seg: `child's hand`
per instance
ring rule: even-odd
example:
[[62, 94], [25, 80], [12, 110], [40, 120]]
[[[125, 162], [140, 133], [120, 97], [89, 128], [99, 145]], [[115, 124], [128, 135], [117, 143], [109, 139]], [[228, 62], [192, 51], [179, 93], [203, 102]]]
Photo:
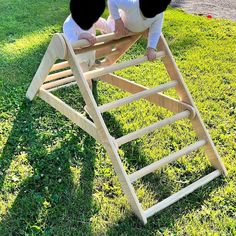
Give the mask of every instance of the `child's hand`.
[[125, 28], [123, 21], [120, 19], [116, 20], [115, 21], [115, 33], [118, 34], [116, 35], [120, 37], [128, 35], [130, 32], [129, 30]]
[[147, 56], [149, 61], [152, 61], [156, 59], [156, 50], [152, 48], [147, 48], [146, 55]]
[[96, 42], [96, 37], [89, 33], [83, 32], [85, 33], [81, 33], [80, 35], [80, 39], [84, 39], [88, 41], [89, 41], [90, 45], [94, 45]]

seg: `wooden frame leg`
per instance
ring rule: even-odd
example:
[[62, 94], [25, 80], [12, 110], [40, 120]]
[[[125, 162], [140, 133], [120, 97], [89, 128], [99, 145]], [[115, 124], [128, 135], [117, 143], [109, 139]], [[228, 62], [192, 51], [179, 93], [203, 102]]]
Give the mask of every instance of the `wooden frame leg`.
[[61, 34], [55, 34], [52, 39], [43, 58], [39, 67], [27, 91], [26, 96], [29, 100], [33, 100], [40, 88], [43, 84], [50, 71], [57, 59], [65, 59], [66, 57], [66, 51], [67, 53], [66, 45], [63, 38]]
[[163, 35], [162, 34], [158, 45], [158, 49], [165, 51], [166, 55], [167, 56], [163, 58], [163, 62], [167, 71], [169, 75], [172, 80], [176, 80], [179, 82], [177, 88], [176, 86], [177, 93], [180, 98], [181, 101], [186, 103], [190, 105], [195, 109], [196, 115], [193, 120], [191, 118], [191, 122], [195, 131], [200, 139], [208, 140], [207, 141], [207, 143], [205, 147], [205, 150], [211, 164], [217, 169], [219, 169], [225, 176], [227, 173], [226, 169], [220, 158], [218, 153], [208, 132], [200, 116], [200, 114], [196, 106], [195, 105], [191, 95], [185, 83], [173, 57], [168, 45]]

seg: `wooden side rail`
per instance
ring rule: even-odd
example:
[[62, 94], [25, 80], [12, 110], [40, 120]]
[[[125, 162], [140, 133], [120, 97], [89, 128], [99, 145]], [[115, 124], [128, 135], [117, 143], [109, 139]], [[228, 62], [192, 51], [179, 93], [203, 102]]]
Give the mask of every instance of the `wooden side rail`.
[[156, 213], [160, 211], [174, 203], [187, 195], [191, 193], [198, 188], [208, 183], [214, 179], [221, 175], [221, 173], [219, 170], [215, 170], [215, 171], [207, 175], [193, 183], [167, 198], [159, 203], [148, 209], [144, 212], [144, 213], [147, 218], [150, 217]]
[[77, 85], [77, 83], [78, 82], [74, 81], [73, 82], [65, 84], [55, 87], [48, 89], [46, 90], [50, 92], [55, 92], [55, 91], [63, 88], [70, 87], [74, 85]]
[[206, 144], [206, 142], [205, 140], [201, 140], [197, 142], [188, 146], [182, 149], [177, 152], [170, 154], [170, 155], [163, 158], [137, 171], [132, 174], [129, 175], [129, 178], [131, 182], [133, 182], [153, 172], [167, 164], [168, 164], [176, 160], [181, 157], [190, 153], [191, 152], [200, 148]]
[[47, 76], [45, 82], [54, 80], [59, 79], [64, 77], [69, 76], [73, 74], [71, 69], [67, 69], [69, 70], [65, 70], [57, 73], [51, 74]]
[[143, 91], [132, 95], [118, 100], [107, 104], [105, 104], [99, 107], [99, 110], [101, 113], [111, 109], [116, 108], [122, 105], [133, 102], [133, 101], [138, 100], [142, 98], [144, 98], [156, 93], [166, 90], [173, 87], [177, 86], [177, 81], [171, 81], [167, 83], [166, 83], [154, 88], [146, 90]]
[[[147, 55], [143, 57], [137, 58], [132, 60], [109, 66], [95, 70], [84, 73], [85, 78], [88, 79], [92, 79], [106, 74], [111, 73], [115, 71], [121, 70], [126, 68], [140, 64], [145, 62], [148, 61]], [[165, 53], [162, 51], [155, 53], [157, 54], [157, 58], [155, 59], [159, 59], [165, 56]]]
[[80, 127], [97, 140], [100, 140], [99, 136], [97, 134], [97, 130], [95, 124], [89, 120], [81, 114], [75, 110], [65, 103], [60, 99], [44, 89], [40, 88], [38, 96], [65, 116]]
[[187, 109], [186, 111], [176, 114], [173, 116], [169, 118], [167, 118], [142, 129], [138, 130], [126, 135], [119, 138], [115, 140], [115, 142], [118, 147], [124, 144], [133, 140], [141, 137], [144, 135], [154, 131], [156, 129], [160, 128], [164, 126], [172, 123], [184, 118], [189, 117], [190, 113]]

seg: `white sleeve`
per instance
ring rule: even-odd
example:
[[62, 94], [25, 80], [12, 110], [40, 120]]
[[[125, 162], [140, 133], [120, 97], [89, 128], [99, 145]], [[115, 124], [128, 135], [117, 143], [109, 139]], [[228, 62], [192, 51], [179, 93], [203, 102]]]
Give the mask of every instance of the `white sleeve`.
[[119, 8], [117, 2], [117, 0], [108, 0], [108, 5], [110, 13], [114, 20], [116, 20], [120, 18], [121, 18], [119, 12]]
[[96, 29], [100, 31], [102, 32], [100, 33], [104, 33], [104, 34], [113, 32], [111, 28], [108, 23], [104, 18], [100, 17], [98, 21], [94, 24], [95, 28]]
[[71, 17], [69, 15], [68, 17], [65, 21], [63, 25], [63, 32], [64, 34], [70, 42], [73, 42], [78, 40], [79, 39], [79, 35], [78, 30], [79, 32], [79, 27], [76, 27], [76, 26]]
[[156, 50], [157, 44], [158, 43], [162, 30], [163, 22], [164, 18], [164, 14], [162, 13], [161, 12], [161, 16], [157, 18], [157, 20], [153, 22], [150, 28], [149, 29], [148, 42], [148, 46], [146, 47], [155, 48]]
[[65, 27], [63, 24], [63, 32], [67, 39], [71, 42], [77, 41], [78, 39], [78, 37], [75, 31], [73, 31], [69, 26], [68, 28], [66, 24]]

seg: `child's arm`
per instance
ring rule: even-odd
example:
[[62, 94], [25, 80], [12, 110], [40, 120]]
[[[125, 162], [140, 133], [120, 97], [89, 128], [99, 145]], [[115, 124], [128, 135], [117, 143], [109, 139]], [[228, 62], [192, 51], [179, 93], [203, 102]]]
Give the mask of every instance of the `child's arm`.
[[147, 55], [149, 60], [154, 60], [156, 57], [156, 53], [155, 53], [158, 41], [159, 41], [162, 30], [164, 15], [162, 12], [160, 17], [153, 23], [149, 29], [148, 42], [147, 48], [147, 52], [146, 55]]
[[129, 30], [126, 29], [122, 20], [120, 16], [119, 11], [118, 1], [116, 0], [109, 0], [108, 3], [109, 10], [111, 15], [113, 18], [115, 22], [115, 33], [119, 36], [124, 36], [128, 34], [129, 34]]
[[109, 25], [105, 19], [101, 17], [100, 17], [98, 21], [94, 24], [95, 28], [96, 29], [100, 31], [100, 32], [104, 34], [109, 33], [113, 32], [112, 31], [111, 27]]
[[90, 45], [94, 45], [96, 43], [96, 39], [95, 35], [92, 34], [88, 32], [84, 32], [79, 34], [79, 39], [83, 39], [87, 40], [90, 44]]
[[96, 44], [96, 40], [95, 36], [90, 33], [90, 32], [82, 30], [74, 21], [71, 17], [70, 15], [66, 20], [63, 25], [63, 32], [66, 37], [71, 43], [79, 40], [80, 39], [86, 39], [92, 46], [95, 42]]

